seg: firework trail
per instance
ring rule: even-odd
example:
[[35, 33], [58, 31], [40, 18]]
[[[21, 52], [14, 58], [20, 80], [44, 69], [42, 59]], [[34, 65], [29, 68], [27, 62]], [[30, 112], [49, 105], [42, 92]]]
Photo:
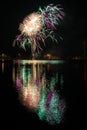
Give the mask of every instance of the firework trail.
[[40, 41], [44, 43], [45, 45], [45, 41], [48, 37], [57, 42], [57, 39], [55, 37], [54, 31], [56, 28], [56, 26], [60, 24], [61, 20], [63, 20], [64, 14], [63, 8], [60, 7], [60, 5], [55, 5], [51, 4], [47, 6], [42, 9], [40, 6], [37, 12], [34, 12], [30, 14], [25, 17], [22, 23], [20, 23], [19, 28], [19, 32], [20, 30], [21, 34], [19, 34], [16, 38], [13, 43], [13, 45], [14, 47], [16, 42], [20, 47], [21, 47], [25, 49], [26, 45], [31, 46], [31, 51], [33, 55], [36, 51], [39, 52], [39, 50], [43, 50], [42, 49], [40, 45]]

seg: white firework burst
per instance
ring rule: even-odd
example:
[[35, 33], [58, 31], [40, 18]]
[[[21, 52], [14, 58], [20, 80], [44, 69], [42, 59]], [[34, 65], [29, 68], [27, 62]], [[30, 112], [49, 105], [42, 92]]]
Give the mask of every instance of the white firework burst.
[[41, 15], [36, 12], [33, 12], [33, 13], [29, 15], [24, 18], [23, 23], [22, 22], [19, 26], [19, 29], [21, 32], [23, 34], [30, 37], [35, 36], [36, 36], [36, 35], [42, 28], [42, 19]]

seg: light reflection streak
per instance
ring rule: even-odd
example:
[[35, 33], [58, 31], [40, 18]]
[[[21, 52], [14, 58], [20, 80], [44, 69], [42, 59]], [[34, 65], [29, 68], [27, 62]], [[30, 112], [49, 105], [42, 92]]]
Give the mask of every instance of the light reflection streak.
[[36, 63], [43, 64], [47, 64], [45, 63], [49, 64], [47, 63], [56, 64], [61, 64], [65, 62], [64, 60], [14, 60], [14, 64], [17, 63], [24, 65], [27, 64], [34, 64], [32, 63], [36, 64], [34, 63], [38, 64]]
[[4, 60], [2, 60], [2, 73], [4, 73]]

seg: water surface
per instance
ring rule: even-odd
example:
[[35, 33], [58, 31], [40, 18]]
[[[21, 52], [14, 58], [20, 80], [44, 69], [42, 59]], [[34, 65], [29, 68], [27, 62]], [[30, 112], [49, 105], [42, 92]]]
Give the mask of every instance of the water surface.
[[53, 127], [54, 126], [62, 129], [67, 128], [79, 128], [80, 126], [84, 126], [86, 121], [85, 117], [86, 109], [86, 97], [87, 73], [87, 63], [82, 61], [77, 61], [49, 60], [36, 61], [26, 60], [14, 60], [12, 61], [0, 61], [0, 65], [1, 69], [0, 71], [1, 75], [1, 85], [0, 98], [1, 96], [0, 119], [3, 121], [9, 120], [11, 121], [15, 120], [16, 121], [29, 123], [34, 124], [37, 126], [42, 126], [44, 127], [49, 126]]

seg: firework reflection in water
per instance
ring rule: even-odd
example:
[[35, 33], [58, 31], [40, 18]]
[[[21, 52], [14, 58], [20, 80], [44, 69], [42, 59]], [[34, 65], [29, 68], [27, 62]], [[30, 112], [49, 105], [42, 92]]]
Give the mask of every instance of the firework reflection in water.
[[[48, 122], [50, 124], [58, 124], [62, 122], [64, 116], [65, 108], [66, 107], [64, 99], [63, 100], [60, 94], [59, 90], [56, 85], [58, 84], [58, 72], [53, 75], [50, 76], [50, 79], [47, 77], [45, 67], [44, 65], [40, 63], [36, 63], [26, 64], [20, 65], [23, 63], [18, 63], [18, 67], [16, 69], [14, 65], [13, 72], [13, 79], [16, 89], [18, 93], [20, 102], [31, 111], [36, 112], [40, 119], [40, 120], [44, 120]], [[62, 86], [62, 83], [64, 82], [61, 82], [60, 86]], [[62, 74], [61, 77], [59, 78], [62, 78]]]

